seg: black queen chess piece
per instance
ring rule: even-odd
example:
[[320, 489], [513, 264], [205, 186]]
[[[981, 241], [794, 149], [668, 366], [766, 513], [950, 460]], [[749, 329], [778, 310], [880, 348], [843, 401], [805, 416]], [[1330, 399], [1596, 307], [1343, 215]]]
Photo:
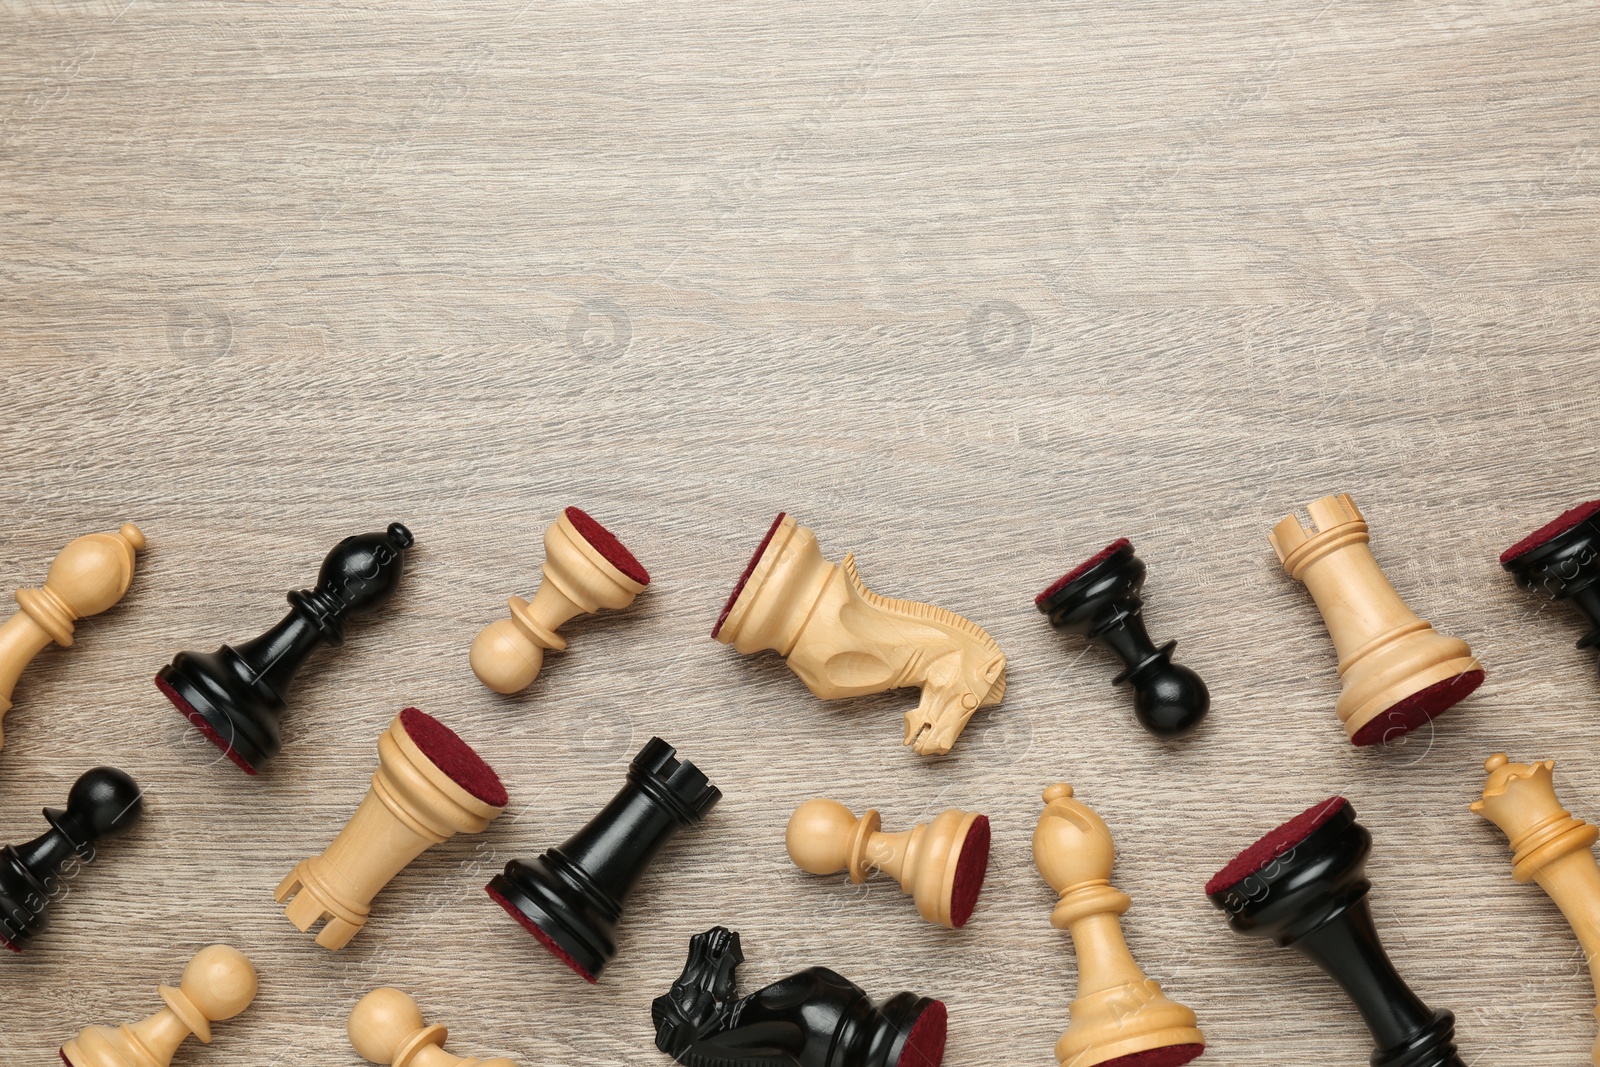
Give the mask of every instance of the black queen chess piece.
[[204, 736], [248, 774], [253, 775], [282, 747], [281, 722], [289, 689], [297, 672], [320, 645], [342, 646], [348, 619], [377, 609], [391, 598], [400, 582], [405, 551], [415, 542], [412, 533], [397, 521], [381, 532], [345, 537], [324, 559], [315, 589], [288, 592], [291, 609], [278, 624], [258, 637], [238, 646], [224, 645], [213, 653], [181, 652], [156, 675], [155, 684]]

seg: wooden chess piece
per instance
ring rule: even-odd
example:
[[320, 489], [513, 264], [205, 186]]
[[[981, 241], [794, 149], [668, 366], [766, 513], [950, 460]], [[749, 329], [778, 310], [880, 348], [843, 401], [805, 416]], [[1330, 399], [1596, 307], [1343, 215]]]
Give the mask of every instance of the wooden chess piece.
[[747, 655], [769, 648], [778, 652], [813, 693], [824, 700], [858, 696], [906, 687], [921, 688], [919, 707], [906, 713], [904, 743], [925, 756], [948, 752], [978, 707], [1000, 704], [1006, 688], [1005, 656], [991, 636], [967, 618], [933, 605], [887, 598], [868, 590], [858, 576], [852, 553], [837, 565], [824, 560], [813, 531], [780, 512], [726, 602], [711, 636]]
[[848, 871], [851, 883], [862, 883], [873, 870], [883, 870], [899, 882], [904, 892], [911, 895], [922, 918], [952, 929], [962, 927], [969, 920], [986, 876], [990, 845], [990, 826], [987, 816], [954, 809], [945, 810], [932, 821], [897, 834], [880, 832], [881, 820], [877, 810], [869, 810], [858, 820], [846, 806], [829, 799], [813, 799], [797, 807], [788, 824], [785, 841], [789, 856], [802, 870], [822, 876]]
[[1107, 824], [1091, 809], [1074, 798], [1072, 786], [1061, 782], [1043, 791], [1045, 807], [1033, 835], [1033, 856], [1039, 872], [1060, 896], [1050, 920], [1053, 927], [1069, 930], [1078, 955], [1078, 994], [1069, 1008], [1070, 1024], [1057, 1041], [1054, 1052], [1062, 1067], [1091, 1067], [1102, 1064], [1120, 1067], [1176, 1067], [1204, 1054], [1205, 1040], [1192, 1010], [1172, 1000], [1138, 966], [1124, 940], [1119, 918], [1131, 907], [1131, 898], [1108, 883], [1115, 859], [1115, 848]]
[[62, 894], [62, 881], [71, 863], [91, 863], [97, 858], [95, 843], [124, 834], [142, 816], [142, 795], [135, 781], [121, 770], [99, 766], [81, 775], [69, 791], [66, 809], [43, 809], [51, 830], [27, 843], [0, 848], [0, 946], [20, 954], [48, 925], [51, 902]]
[[1521, 588], [1569, 604], [1582, 615], [1590, 629], [1575, 645], [1582, 650], [1600, 647], [1600, 500], [1593, 500], [1570, 509], [1501, 554], [1500, 563]]
[[653, 1001], [651, 1011], [658, 1049], [689, 1067], [940, 1067], [946, 1046], [948, 1015], [944, 1002], [902, 991], [878, 1005], [857, 985], [827, 967], [811, 967], [738, 999], [736, 969], [744, 959], [738, 933], [720, 925], [693, 937], [684, 970], [668, 992]]
[[1395, 739], [1427, 723], [1469, 695], [1482, 681], [1485, 673], [1465, 642], [1441, 635], [1406, 606], [1379, 567], [1371, 551], [1367, 524], [1348, 493], [1319, 499], [1306, 506], [1316, 532], [1305, 530], [1293, 514], [1276, 524], [1269, 539], [1285, 570], [1306, 585], [1316, 602], [1337, 650], [1343, 689], [1335, 709], [1354, 745], [1367, 746]]
[[509, 599], [511, 617], [491, 623], [479, 632], [471, 648], [470, 663], [479, 680], [496, 692], [509, 695], [525, 689], [540, 674], [545, 650], [565, 650], [567, 641], [555, 631], [573, 617], [603, 608], [616, 610], [627, 607], [650, 582], [648, 573], [614, 535], [579, 508], [569, 507], [544, 533], [543, 581], [531, 602], [515, 595]]
[[1147, 569], [1126, 538], [1117, 540], [1064, 575], [1035, 598], [1035, 607], [1047, 616], [1054, 627], [1086, 636], [1114, 652], [1122, 661], [1125, 669], [1113, 679], [1113, 684], [1130, 683], [1134, 688], [1136, 718], [1147, 729], [1161, 736], [1177, 736], [1197, 724], [1209, 710], [1209, 691], [1196, 672], [1171, 660], [1177, 641], [1171, 641], [1158, 649], [1150, 639], [1142, 618], [1142, 590]]
[[[1571, 815], [1560, 803], [1553, 786], [1553, 760], [1530, 764], [1511, 764], [1504, 753], [1493, 753], [1485, 763], [1488, 779], [1481, 798], [1470, 809], [1495, 823], [1505, 834], [1513, 851], [1513, 879], [1518, 882], [1536, 881], [1566, 917], [1583, 948], [1594, 985], [1600, 990], [1600, 870], [1591, 847], [1600, 837], [1600, 829]], [[1591, 1052], [1592, 1063], [1600, 1066], [1600, 1039]]]
[[234, 1018], [251, 1004], [259, 984], [254, 966], [242, 953], [226, 945], [212, 945], [198, 952], [183, 970], [179, 989], [161, 985], [158, 991], [166, 1007], [143, 1021], [132, 1025], [87, 1027], [60, 1049], [61, 1059], [70, 1067], [168, 1067], [179, 1047], [191, 1034], [207, 1045], [212, 1039], [210, 1024]]
[[699, 823], [722, 796], [693, 763], [678, 760], [673, 746], [654, 736], [632, 760], [624, 786], [592, 820], [558, 848], [549, 849], [532, 861], [511, 860], [485, 887], [487, 894], [548, 951], [587, 981], [593, 984], [616, 953], [616, 930], [629, 894], [655, 855], [682, 828]]
[[284, 914], [303, 932], [326, 920], [315, 941], [327, 949], [342, 949], [367, 922], [373, 898], [397, 873], [428, 848], [460, 833], [480, 833], [508, 805], [508, 796], [497, 774], [479, 755], [446, 726], [416, 708], [404, 709], [377, 741], [380, 765], [358, 810], [321, 855], [300, 862], [274, 891], [278, 903], [288, 902]]
[[395, 1067], [518, 1067], [510, 1058], [479, 1059], [458, 1057], [442, 1050], [449, 1031], [443, 1025], [426, 1025], [416, 1002], [411, 996], [397, 989], [385, 987], [371, 991], [357, 1003], [349, 1016], [348, 1031], [351, 1042], [358, 1053], [370, 1062]]
[[1313, 806], [1245, 849], [1209, 881], [1204, 890], [1215, 907], [1225, 912], [1233, 929], [1248, 936], [1270, 939], [1280, 947], [1290, 947], [1317, 965], [1343, 988], [1368, 1026], [1377, 1047], [1370, 1058], [1371, 1067], [1466, 1067], [1454, 1044], [1454, 1017], [1448, 1010], [1431, 1011], [1400, 977], [1381, 944], [1366, 896], [1371, 886], [1364, 869], [1373, 839], [1344, 797], [1334, 797]]
[[320, 645], [342, 646], [348, 618], [374, 610], [391, 598], [400, 581], [404, 553], [414, 542], [407, 527], [394, 522], [383, 532], [346, 537], [324, 558], [315, 589], [288, 593], [291, 610], [278, 624], [260, 636], [237, 646], [222, 645], [215, 653], [181, 652], [157, 673], [155, 685], [192, 724], [242, 770], [253, 776], [282, 746], [280, 721], [293, 677]]
[[0, 747], [4, 744], [3, 717], [12, 707], [12, 697], [16, 683], [32, 659], [52, 642], [65, 647], [73, 645], [76, 620], [104, 612], [119, 601], [129, 588], [135, 567], [135, 554], [146, 546], [146, 538], [136, 526], [126, 523], [115, 533], [94, 533], [74, 539], [51, 561], [43, 587], [18, 589], [15, 597], [20, 609], [0, 627]]

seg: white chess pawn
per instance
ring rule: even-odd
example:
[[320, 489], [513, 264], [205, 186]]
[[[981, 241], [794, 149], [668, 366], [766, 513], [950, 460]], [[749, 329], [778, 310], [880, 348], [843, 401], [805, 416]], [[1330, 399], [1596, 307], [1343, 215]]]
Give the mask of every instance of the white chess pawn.
[[168, 1067], [180, 1045], [192, 1034], [205, 1044], [211, 1041], [210, 1023], [234, 1018], [253, 1001], [259, 984], [252, 963], [240, 952], [226, 945], [212, 945], [200, 951], [185, 967], [178, 990], [164, 985], [158, 990], [167, 1007], [139, 1023], [115, 1027], [99, 1026], [87, 1027], [60, 1049], [62, 1058], [71, 1067]]
[[371, 991], [356, 1004], [348, 1020], [348, 1031], [353, 1047], [368, 1061], [393, 1067], [519, 1067], [514, 1061], [504, 1058], [483, 1059], [458, 1057], [441, 1049], [449, 1031], [442, 1025], [426, 1025], [414, 998], [397, 989], [386, 987]]

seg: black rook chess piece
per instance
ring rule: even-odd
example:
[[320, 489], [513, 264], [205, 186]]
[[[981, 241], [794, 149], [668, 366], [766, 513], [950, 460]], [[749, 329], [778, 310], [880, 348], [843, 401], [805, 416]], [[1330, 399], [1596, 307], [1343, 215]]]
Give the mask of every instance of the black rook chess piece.
[[944, 1002], [902, 991], [878, 1006], [860, 988], [831, 969], [813, 966], [736, 1001], [736, 969], [743, 959], [738, 933], [719, 926], [691, 938], [689, 955], [682, 974], [669, 991], [651, 1004], [658, 1049], [691, 1067], [940, 1067], [947, 1037], [947, 1014]]
[[66, 810], [47, 808], [43, 812], [52, 829], [25, 844], [0, 847], [0, 945], [18, 954], [47, 926], [50, 903], [60, 893], [68, 864], [75, 859], [87, 864], [96, 858], [95, 842], [125, 833], [142, 814], [142, 796], [137, 784], [125, 773], [110, 767], [97, 767], [80, 776], [69, 792]]
[[319, 644], [342, 645], [347, 619], [382, 606], [396, 590], [402, 573], [403, 554], [413, 543], [412, 533], [400, 523], [393, 523], [383, 532], [346, 537], [325, 557], [315, 589], [289, 592], [290, 611], [278, 624], [260, 636], [236, 647], [224, 645], [213, 653], [181, 652], [156, 675], [155, 684], [192, 723], [246, 773], [253, 775], [282, 747], [280, 719], [293, 678]]
[[549, 951], [587, 980], [594, 983], [615, 952], [615, 931], [630, 891], [655, 854], [680, 828], [700, 822], [722, 795], [692, 763], [679, 761], [672, 745], [653, 737], [632, 760], [625, 786], [592, 820], [562, 845], [529, 862], [513, 860], [486, 886], [486, 892]]
[[1170, 661], [1177, 642], [1173, 640], [1158, 649], [1150, 639], [1142, 619], [1142, 588], [1147, 570], [1127, 539], [1119, 539], [1063, 576], [1035, 598], [1036, 607], [1059, 629], [1081, 634], [1112, 649], [1126, 666], [1112, 684], [1131, 683], [1134, 688], [1136, 718], [1148, 729], [1159, 735], [1178, 735], [1198, 723], [1209, 710], [1209, 694], [1205, 683], [1193, 670]]
[[1370, 884], [1363, 869], [1372, 845], [1371, 833], [1355, 821], [1354, 809], [1341, 797], [1320, 803], [1268, 834], [1234, 859], [1205, 886], [1212, 904], [1228, 914], [1230, 925], [1241, 934], [1272, 939], [1279, 947], [1292, 947], [1332, 977], [1349, 996], [1371, 1032], [1376, 1048], [1370, 1059], [1372, 1067], [1465, 1067], [1455, 1049], [1452, 1012], [1430, 1010], [1399, 976], [1381, 944], [1367, 900]]

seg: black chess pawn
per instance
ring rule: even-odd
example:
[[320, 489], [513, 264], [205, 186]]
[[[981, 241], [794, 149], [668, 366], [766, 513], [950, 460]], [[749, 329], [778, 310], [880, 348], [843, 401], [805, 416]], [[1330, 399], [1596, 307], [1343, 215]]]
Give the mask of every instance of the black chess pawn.
[[1590, 629], [1577, 643], [1579, 649], [1600, 648], [1600, 500], [1593, 500], [1570, 509], [1500, 555], [1500, 563], [1523, 589], [1571, 604], [1583, 617]]
[[659, 738], [652, 738], [632, 760], [624, 788], [591, 820], [563, 844], [528, 862], [513, 860], [485, 888], [490, 896], [555, 956], [588, 981], [594, 983], [615, 952], [615, 933], [626, 899], [653, 857], [680, 828], [700, 822], [722, 795], [692, 763], [678, 761], [674, 748]]
[[1171, 736], [1187, 731], [1201, 720], [1209, 710], [1209, 694], [1205, 683], [1193, 670], [1170, 661], [1177, 642], [1173, 640], [1158, 649], [1150, 639], [1142, 619], [1142, 588], [1147, 570], [1127, 539], [1119, 539], [1063, 576], [1035, 598], [1036, 607], [1059, 629], [1081, 634], [1108, 647], [1120, 657], [1126, 668], [1113, 679], [1113, 684], [1129, 683], [1134, 687], [1136, 716], [1141, 724], [1158, 735]]
[[1210, 880], [1205, 890], [1212, 903], [1227, 914], [1234, 930], [1296, 950], [1332, 977], [1351, 999], [1375, 1039], [1372, 1067], [1465, 1067], [1454, 1046], [1454, 1017], [1450, 1011], [1429, 1009], [1398, 974], [1380, 942], [1367, 899], [1370, 884], [1364, 870], [1373, 839], [1344, 798], [1335, 797], [1316, 805], [1260, 839]]
[[71, 875], [68, 866], [75, 860], [90, 863], [96, 859], [95, 842], [125, 833], [142, 813], [142, 794], [133, 779], [118, 769], [98, 766], [80, 776], [69, 792], [66, 809], [43, 809], [51, 830], [24, 844], [0, 847], [0, 945], [18, 954], [47, 927], [50, 904], [63, 891], [63, 880]]
[[393, 595], [401, 578], [404, 551], [414, 543], [412, 533], [400, 523], [393, 523], [383, 532], [346, 537], [325, 557], [315, 589], [289, 592], [290, 611], [278, 624], [259, 637], [237, 646], [224, 645], [214, 653], [181, 652], [156, 675], [155, 684], [192, 723], [246, 773], [253, 775], [282, 747], [280, 719], [293, 678], [320, 644], [342, 645], [347, 619], [378, 608]]
[[736, 1000], [736, 967], [744, 960], [738, 934], [723, 926], [692, 937], [685, 969], [670, 991], [651, 1004], [657, 1047], [688, 1067], [940, 1067], [947, 1037], [947, 1011], [942, 1002], [902, 991], [878, 1006], [860, 988], [831, 969], [814, 966]]

